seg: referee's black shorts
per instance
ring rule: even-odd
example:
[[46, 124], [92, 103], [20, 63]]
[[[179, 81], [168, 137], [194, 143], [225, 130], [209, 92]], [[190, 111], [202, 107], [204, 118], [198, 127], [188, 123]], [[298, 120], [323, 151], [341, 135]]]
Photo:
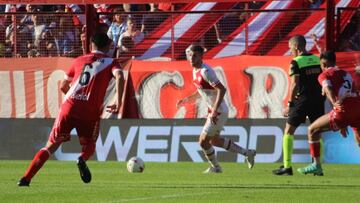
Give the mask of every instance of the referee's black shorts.
[[324, 97], [322, 97], [318, 98], [315, 97], [311, 98], [299, 98], [294, 101], [294, 106], [290, 108], [289, 112], [289, 116], [287, 120], [287, 123], [297, 128], [300, 124], [305, 123], [307, 117], [309, 118], [310, 122], [311, 123], [321, 116], [324, 115]]

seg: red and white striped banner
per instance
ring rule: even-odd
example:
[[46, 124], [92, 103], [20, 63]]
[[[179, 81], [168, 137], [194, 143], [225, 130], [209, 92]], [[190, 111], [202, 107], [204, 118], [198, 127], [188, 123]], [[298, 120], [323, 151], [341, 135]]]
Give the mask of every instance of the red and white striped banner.
[[[0, 0], [0, 4], [111, 4], [132, 3], [143, 4], [148, 3], [186, 3], [207, 2], [249, 2], [249, 0]], [[252, 0], [255, 1], [263, 2], [265, 0]], [[293, 1], [291, 0], [279, 0], [282, 1]]]
[[[241, 55], [245, 51], [246, 39], [246, 25], [248, 28], [248, 46], [251, 47], [254, 43], [254, 46], [259, 45], [256, 41], [260, 40], [262, 38], [273, 29], [277, 26], [281, 26], [282, 23], [278, 21], [282, 20], [283, 15], [290, 15], [286, 13], [274, 12], [264, 12], [262, 13], [258, 13], [253, 16], [245, 23], [236, 30], [226, 39], [220, 44], [209, 51], [205, 55], [206, 58], [218, 58], [230, 56]], [[286, 9], [295, 8], [299, 6], [303, 2], [299, 1], [289, 1], [285, 2], [279, 1], [268, 1], [261, 9], [265, 10], [276, 9]]]
[[[288, 41], [291, 37], [295, 35], [300, 34], [305, 36], [307, 43], [307, 47], [306, 45], [307, 50], [311, 50], [317, 52], [315, 48], [315, 44], [311, 38], [311, 34], [316, 34], [318, 38], [323, 40], [325, 33], [325, 12], [314, 12], [300, 24], [294, 28], [292, 32], [291, 32], [274, 46], [267, 54], [270, 55], [291, 55], [288, 46]], [[360, 0], [336, 0], [336, 8], [347, 7], [358, 7], [360, 4]], [[340, 25], [342, 30], [343, 30], [354, 13], [355, 12], [349, 12], [345, 15], [341, 15], [342, 19]], [[320, 7], [325, 8], [325, 3]]]
[[[229, 108], [229, 117], [234, 118], [282, 118], [282, 110], [287, 101], [289, 81], [288, 68], [291, 57], [283, 56], [244, 56], [228, 57], [219, 59], [205, 60], [206, 63], [213, 67], [218, 77], [227, 89], [225, 100]], [[193, 93], [196, 89], [192, 83], [192, 68], [188, 61], [156, 62], [135, 60], [130, 62], [125, 68], [126, 86], [124, 93], [125, 97], [122, 114], [114, 117], [133, 118], [201, 118], [207, 114], [206, 104], [200, 101], [196, 103], [188, 103], [177, 109], [176, 104], [178, 100]], [[26, 58], [0, 59], [0, 118], [55, 118], [64, 97], [59, 88], [60, 81], [64, 78], [65, 70], [69, 67], [73, 59], [52, 57], [53, 58]], [[360, 52], [349, 52], [347, 53], [337, 53], [338, 66], [353, 73], [356, 66], [360, 67]], [[105, 98], [104, 104], [110, 101], [113, 96], [110, 91], [109, 96]], [[113, 117], [113, 115], [103, 114], [103, 118]], [[360, 81], [360, 74], [356, 74], [355, 80]], [[360, 83], [356, 83], [355, 88], [360, 89]]]
[[[184, 54], [184, 49], [197, 40], [205, 34], [224, 14], [208, 14], [200, 13], [198, 14], [176, 14], [174, 19], [169, 18], [165, 21], [131, 51], [136, 55], [138, 59], [148, 59], [160, 57], [172, 57], [171, 52], [172, 38], [174, 41], [174, 45], [175, 49], [174, 58], [176, 58], [180, 55]], [[192, 3], [187, 5], [181, 10], [188, 11], [200, 11], [223, 10], [230, 9], [237, 4], [236, 2], [224, 3], [206, 2], [208, 3]], [[174, 32], [172, 37], [172, 28]]]

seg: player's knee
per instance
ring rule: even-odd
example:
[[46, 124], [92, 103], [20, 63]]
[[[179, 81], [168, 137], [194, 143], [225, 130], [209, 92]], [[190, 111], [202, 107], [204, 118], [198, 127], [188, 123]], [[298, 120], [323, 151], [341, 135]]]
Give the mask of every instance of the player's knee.
[[95, 151], [96, 146], [95, 142], [91, 142], [90, 144], [92, 151]]
[[200, 136], [199, 141], [199, 145], [200, 145], [202, 149], [207, 149], [211, 146], [209, 141], [206, 137], [202, 136]]
[[212, 139], [209, 141], [211, 145], [216, 146], [222, 146], [221, 140], [217, 138], [213, 138], [215, 139]]
[[207, 147], [208, 143], [204, 141], [206, 140], [204, 139], [199, 139], [199, 146], [200, 144], [201, 148], [203, 148], [203, 149]]
[[82, 151], [80, 155], [84, 160], [87, 160], [94, 154], [95, 150], [95, 142], [88, 142], [86, 143], [82, 143]]
[[54, 142], [48, 141], [45, 147], [43, 148], [45, 149], [51, 154], [52, 154], [58, 149], [62, 142], [58, 141], [59, 142]]
[[308, 128], [308, 138], [309, 140], [313, 140], [317, 139], [317, 134], [318, 136], [319, 129], [315, 127], [312, 125], [311, 124]]
[[85, 147], [88, 149], [86, 149], [92, 156], [94, 154], [95, 150], [96, 147], [94, 142], [90, 142], [85, 145]]

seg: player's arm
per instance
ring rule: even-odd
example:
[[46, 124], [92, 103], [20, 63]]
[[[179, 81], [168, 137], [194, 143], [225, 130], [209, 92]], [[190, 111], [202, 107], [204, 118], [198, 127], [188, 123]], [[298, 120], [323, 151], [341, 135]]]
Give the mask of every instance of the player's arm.
[[294, 103], [294, 101], [296, 98], [298, 91], [299, 91], [300, 79], [299, 69], [297, 63], [294, 61], [292, 61], [290, 65], [290, 87], [288, 104], [283, 113], [285, 117], [287, 117], [289, 113], [290, 107], [293, 107]]
[[336, 106], [336, 97], [333, 90], [332, 90], [331, 86], [325, 85], [323, 85], [323, 91], [325, 94], [327, 98], [331, 103], [334, 106]]
[[216, 115], [217, 110], [221, 104], [224, 98], [225, 92], [226, 94], [226, 89], [220, 81], [219, 83], [217, 83], [214, 87], [217, 92], [216, 97], [216, 99], [212, 108], [211, 114], [212, 112], [214, 118]]
[[322, 53], [322, 48], [319, 44], [319, 41], [316, 35], [315, 34], [311, 34], [310, 36], [314, 43], [314, 44], [316, 47], [319, 53]]
[[60, 90], [65, 94], [67, 93], [70, 88], [71, 81], [66, 79], [63, 79], [61, 82], [60, 86]]
[[292, 76], [291, 77], [290, 86], [289, 103], [294, 101], [298, 92], [299, 88], [300, 79], [299, 75], [294, 75]]
[[290, 103], [294, 101], [296, 97], [299, 90], [300, 80], [300, 75], [299, 68], [297, 62], [293, 61], [292, 61], [290, 65], [290, 85], [289, 100], [288, 102]]
[[199, 95], [198, 91], [195, 91], [194, 93], [184, 98], [179, 100], [177, 103], [177, 108], [187, 102], [193, 102], [197, 100], [199, 97], [200, 99], [200, 93]]
[[124, 88], [124, 77], [122, 71], [117, 71], [116, 73], [115, 71], [116, 87], [116, 93], [117, 101], [117, 105], [119, 108], [122, 104], [122, 99]]
[[61, 81], [60, 85], [60, 89], [65, 95], [69, 90], [70, 89], [72, 80], [75, 74], [75, 70], [74, 65], [76, 63], [73, 63], [67, 71], [63, 80]]
[[124, 88], [124, 77], [123, 72], [119, 69], [118, 69], [113, 72], [115, 79], [116, 83], [115, 88], [116, 88], [116, 92], [115, 97], [116, 95], [116, 100], [114, 104], [109, 106], [107, 106], [107, 111], [111, 113], [118, 113], [122, 104], [122, 99]]

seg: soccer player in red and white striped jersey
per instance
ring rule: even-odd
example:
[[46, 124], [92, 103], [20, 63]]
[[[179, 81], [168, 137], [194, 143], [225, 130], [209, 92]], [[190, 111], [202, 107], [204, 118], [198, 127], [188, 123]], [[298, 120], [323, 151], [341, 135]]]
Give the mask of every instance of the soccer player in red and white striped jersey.
[[70, 140], [70, 133], [73, 128], [76, 129], [82, 149], [81, 153], [78, 159], [78, 166], [81, 178], [86, 183], [91, 182], [91, 174], [85, 162], [94, 154], [95, 148], [95, 144], [99, 134], [99, 121], [104, 108], [103, 103], [106, 91], [109, 83], [114, 77], [116, 81], [116, 100], [114, 104], [107, 107], [107, 111], [117, 114], [122, 103], [123, 85], [124, 81], [121, 66], [113, 59], [105, 54], [109, 49], [111, 41], [105, 33], [95, 33], [91, 39], [93, 52], [76, 58], [66, 74], [65, 78], [61, 83], [61, 91], [66, 94], [58, 115], [55, 121], [46, 146], [38, 151], [24, 175], [17, 184], [20, 186], [29, 186], [31, 180], [47, 160], [51, 154], [55, 152], [62, 143]]
[[256, 151], [251, 149], [245, 149], [238, 145], [230, 139], [220, 137], [220, 132], [222, 131], [228, 117], [228, 108], [224, 100], [226, 89], [217, 77], [213, 69], [202, 61], [204, 52], [204, 48], [198, 45], [191, 45], [186, 51], [187, 57], [193, 68], [193, 82], [197, 89], [198, 90], [191, 95], [178, 101], [177, 106], [182, 105], [187, 102], [194, 101], [198, 98], [202, 98], [208, 106], [209, 112], [206, 122], [199, 138], [199, 142], [205, 156], [209, 162], [210, 166], [204, 173], [221, 173], [222, 169], [217, 160], [215, 149], [212, 147], [215, 146], [220, 147], [228, 151], [244, 155], [249, 169], [253, 168]]

